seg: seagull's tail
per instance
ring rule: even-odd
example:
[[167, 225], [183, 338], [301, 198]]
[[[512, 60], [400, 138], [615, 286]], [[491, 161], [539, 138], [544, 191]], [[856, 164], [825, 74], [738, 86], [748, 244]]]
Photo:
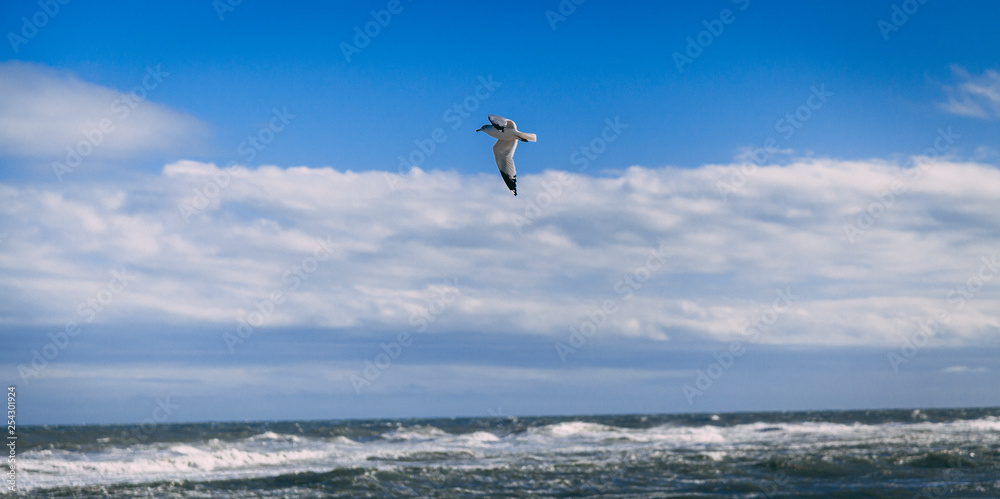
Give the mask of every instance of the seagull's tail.
[[530, 133], [519, 132], [519, 137], [522, 141], [535, 142], [536, 142], [536, 134]]

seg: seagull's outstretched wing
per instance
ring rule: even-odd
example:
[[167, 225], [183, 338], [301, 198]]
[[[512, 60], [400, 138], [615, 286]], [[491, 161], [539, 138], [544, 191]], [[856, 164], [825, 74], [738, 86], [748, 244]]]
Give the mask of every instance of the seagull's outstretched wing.
[[495, 115], [489, 114], [488, 119], [495, 129], [503, 131], [507, 126], [510, 126], [511, 122], [505, 118]]
[[518, 140], [498, 140], [493, 147], [493, 150], [498, 168], [508, 188], [516, 195], [516, 171], [513, 159]]

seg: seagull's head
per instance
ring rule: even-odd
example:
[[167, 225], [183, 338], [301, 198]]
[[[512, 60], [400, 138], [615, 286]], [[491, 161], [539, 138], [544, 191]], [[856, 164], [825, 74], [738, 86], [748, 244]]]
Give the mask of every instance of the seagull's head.
[[483, 126], [476, 130], [476, 132], [479, 132], [484, 130], [493, 125], [488, 124], [487, 125], [483, 125]]

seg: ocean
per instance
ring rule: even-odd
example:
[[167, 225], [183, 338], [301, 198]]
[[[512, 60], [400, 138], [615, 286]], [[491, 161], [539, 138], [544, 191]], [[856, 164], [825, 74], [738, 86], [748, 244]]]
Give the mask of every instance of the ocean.
[[15, 470], [20, 497], [401, 497], [1000, 497], [1000, 408], [739, 413], [680, 415], [630, 415], [199, 423], [146, 426], [108, 425], [19, 427]]

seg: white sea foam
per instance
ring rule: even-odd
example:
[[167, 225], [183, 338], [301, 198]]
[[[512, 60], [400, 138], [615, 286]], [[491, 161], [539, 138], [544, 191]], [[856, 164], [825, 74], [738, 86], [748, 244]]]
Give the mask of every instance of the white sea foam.
[[383, 435], [383, 438], [387, 440], [404, 441], [425, 441], [443, 437], [449, 435], [447, 432], [435, 427], [427, 425], [423, 425], [405, 428], [400, 428]]
[[[275, 439], [267, 438], [227, 444], [213, 438], [203, 444], [140, 445], [124, 449], [110, 448], [100, 452], [81, 453], [59, 450], [28, 451], [22, 455], [19, 479], [26, 488], [55, 486], [177, 479], [195, 480], [222, 477], [234, 477], [267, 474], [268, 470], [280, 472], [289, 472], [311, 463], [327, 461], [344, 443], [337, 440], [325, 444], [317, 442], [281, 449], [267, 449], [265, 444]], [[254, 442], [264, 440], [255, 446]]]
[[218, 450], [205, 450], [189, 445], [175, 445], [166, 452], [150, 453], [122, 452], [116, 451], [84, 456], [76, 455], [65, 455], [39, 459], [41, 452], [33, 456], [26, 452], [22, 469], [28, 474], [35, 473], [66, 476], [95, 474], [107, 478], [166, 473], [210, 472], [220, 470], [231, 470], [278, 465], [299, 461], [307, 461], [325, 457], [328, 452], [311, 450], [265, 453], [229, 448]]
[[478, 431], [468, 434], [456, 435], [454, 441], [457, 443], [463, 443], [467, 445], [478, 446], [484, 446], [492, 444], [501, 440], [496, 434], [483, 431]]
[[249, 437], [247, 440], [252, 441], [261, 441], [265, 440], [298, 442], [302, 441], [302, 437], [288, 434], [279, 434], [269, 431]]
[[845, 424], [822, 422], [775, 423], [759, 422], [728, 426], [713, 424], [691, 426], [668, 424], [646, 428], [628, 428], [581, 421], [568, 421], [539, 426], [512, 433], [497, 434], [481, 430], [455, 434], [430, 425], [395, 428], [374, 439], [357, 441], [341, 436], [322, 438], [265, 432], [243, 439], [229, 442], [213, 438], [200, 442], [175, 443], [163, 442], [141, 444], [123, 448], [111, 446], [96, 452], [78, 452], [56, 449], [30, 450], [22, 453], [19, 480], [25, 488], [163, 480], [204, 480], [268, 476], [305, 471], [324, 472], [344, 467], [385, 469], [414, 465], [489, 468], [529, 462], [544, 466], [568, 460], [594, 462], [632, 459], [636, 456], [667, 456], [690, 450], [714, 460], [763, 453], [778, 447], [809, 452], [839, 448], [850, 454], [860, 444], [896, 444], [911, 447], [953, 442], [974, 442], [986, 445], [1000, 446], [1000, 417], [937, 423], [919, 420], [913, 423]]
[[539, 428], [539, 433], [548, 434], [557, 437], [568, 437], [581, 436], [590, 437], [597, 436], [613, 432], [616, 428], [596, 423], [574, 421], [570, 422], [563, 422]]

